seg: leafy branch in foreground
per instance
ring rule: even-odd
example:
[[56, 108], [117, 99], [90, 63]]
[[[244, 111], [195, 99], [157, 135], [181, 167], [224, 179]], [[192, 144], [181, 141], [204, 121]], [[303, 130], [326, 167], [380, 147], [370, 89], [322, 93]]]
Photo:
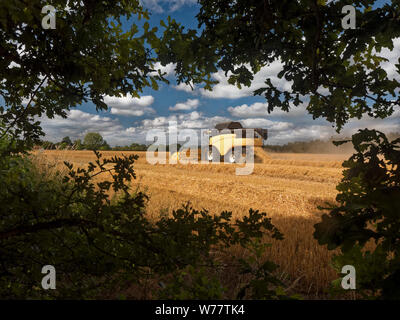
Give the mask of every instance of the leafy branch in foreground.
[[[383, 50], [393, 51], [399, 35], [400, 5], [398, 1], [359, 0], [349, 1], [285, 0], [275, 1], [241, 0], [234, 1], [218, 0], [213, 1], [199, 0], [198, 26], [201, 32], [195, 29], [184, 30], [181, 24], [170, 20], [162, 37], [167, 41], [174, 39], [167, 52], [160, 51], [160, 58], [164, 57], [178, 63], [178, 74], [190, 74], [199, 68], [213, 73], [220, 72], [213, 79], [219, 79], [224, 74], [228, 79], [228, 83], [241, 89], [245, 86], [255, 88], [254, 95], [262, 95], [266, 98], [268, 114], [276, 109], [289, 111], [303, 105], [314, 118], [323, 118], [336, 127], [337, 132], [341, 131], [344, 125], [352, 119], [360, 119], [366, 115], [371, 117], [384, 119], [392, 115], [399, 108], [400, 98], [398, 90], [399, 78], [391, 75], [384, 66], [388, 59]], [[343, 30], [341, 9], [347, 4], [351, 4], [355, 7], [357, 25], [355, 29]], [[400, 65], [394, 60], [391, 72], [399, 72]], [[211, 90], [212, 82], [203, 89]], [[262, 81], [261, 86], [256, 78]]]
[[[41, 10], [46, 3], [40, 0], [28, 1], [1, 1], [0, 6], [0, 98], [0, 121], [6, 126], [0, 129], [0, 138], [4, 138], [7, 134], [12, 134], [16, 140], [14, 148], [2, 151], [22, 152], [37, 143], [44, 134], [41, 124], [42, 118], [67, 117], [72, 109], [84, 103], [92, 103], [97, 111], [108, 110], [106, 96], [114, 97], [129, 96], [139, 98], [145, 88], [159, 89], [159, 83], [169, 83], [164, 72], [157, 65], [159, 51], [168, 52], [173, 38], [180, 38], [180, 34], [174, 34], [170, 40], [161, 40], [158, 28], [150, 25], [150, 13], [143, 8], [139, 0], [125, 0], [121, 1], [109, 0], [98, 1], [88, 0], [68, 0], [69, 11], [65, 0], [54, 0], [50, 3], [56, 10], [56, 28], [51, 30], [44, 29], [41, 24], [43, 16]], [[203, 70], [193, 68], [190, 79], [196, 83], [208, 80]], [[172, 62], [165, 56], [161, 62], [164, 66]], [[188, 76], [182, 75], [184, 81]]]
[[329, 214], [323, 214], [321, 222], [315, 225], [315, 231], [314, 235], [320, 244], [327, 245], [328, 249], [340, 248], [342, 253], [334, 258], [334, 263], [339, 271], [342, 266], [346, 264], [354, 265], [357, 272], [357, 290], [368, 296], [379, 297], [383, 299], [400, 299], [400, 164], [400, 138], [391, 141], [381, 132], [373, 130], [363, 129], [353, 136], [352, 140], [356, 153], [342, 165], [346, 168], [343, 179], [337, 187], [339, 193], [336, 199], [340, 204], [329, 208], [320, 208], [330, 210]]
[[[273, 238], [279, 239], [283, 237], [265, 214], [251, 210], [248, 216], [232, 221], [232, 212], [224, 212], [215, 216], [204, 210], [198, 211], [186, 206], [173, 212], [172, 216], [151, 220], [144, 214], [147, 196], [140, 192], [132, 193], [129, 184], [135, 177], [133, 165], [138, 156], [131, 155], [120, 158], [101, 159], [101, 154], [95, 151], [97, 160], [86, 168], [76, 168], [66, 161], [68, 172], [65, 176], [48, 177], [40, 173], [27, 157], [11, 156], [0, 160], [1, 172], [0, 201], [3, 205], [0, 210], [0, 297], [7, 298], [92, 298], [115, 292], [139, 282], [150, 273], [157, 275], [167, 275], [189, 267], [196, 268], [206, 264], [213, 265], [211, 250], [223, 250], [234, 245], [246, 246], [254, 240], [268, 234]], [[53, 265], [57, 272], [57, 290], [43, 290], [40, 286], [42, 277], [41, 268], [45, 265]], [[110, 174], [110, 181], [95, 182], [103, 174]], [[110, 192], [112, 187], [115, 195], [111, 199]]]

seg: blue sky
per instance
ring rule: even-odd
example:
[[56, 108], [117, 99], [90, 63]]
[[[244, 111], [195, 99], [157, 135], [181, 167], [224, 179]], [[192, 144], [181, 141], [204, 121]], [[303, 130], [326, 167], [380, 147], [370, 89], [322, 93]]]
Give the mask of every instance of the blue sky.
[[[47, 140], [58, 141], [66, 135], [72, 139], [83, 138], [86, 133], [92, 131], [100, 132], [110, 145], [123, 145], [135, 142], [146, 143], [146, 133], [151, 129], [166, 130], [170, 120], [176, 120], [179, 128], [204, 129], [213, 127], [216, 123], [231, 120], [240, 121], [246, 127], [262, 127], [270, 130], [269, 144], [281, 144], [293, 141], [301, 141], [315, 139], [326, 139], [336, 134], [331, 125], [322, 119], [312, 120], [305, 110], [306, 103], [288, 113], [278, 110], [268, 115], [266, 100], [261, 96], [254, 97], [252, 91], [264, 85], [265, 78], [270, 77], [275, 85], [282, 88], [290, 88], [290, 83], [277, 77], [281, 67], [280, 61], [275, 61], [272, 65], [262, 69], [255, 77], [251, 87], [240, 90], [226, 83], [226, 78], [222, 72], [214, 73], [214, 79], [221, 81], [212, 92], [207, 92], [198, 87], [193, 90], [184, 85], [177, 87], [174, 76], [173, 65], [157, 66], [168, 74], [171, 85], [161, 84], [159, 91], [145, 89], [140, 99], [129, 97], [120, 98], [112, 97], [104, 97], [109, 107], [109, 111], [97, 113], [94, 106], [90, 103], [78, 106], [70, 112], [68, 119], [41, 119]], [[197, 0], [141, 0], [152, 13], [149, 24], [158, 26], [161, 19], [166, 19], [168, 14], [189, 28], [197, 28], [197, 22], [195, 18], [198, 9]], [[348, 135], [360, 128], [369, 127], [389, 132], [398, 130], [400, 121], [400, 113], [398, 109], [390, 119], [376, 120], [367, 117], [357, 121], [352, 121], [343, 129], [343, 135]], [[383, 66], [390, 76], [400, 81], [400, 77], [394, 65], [400, 56], [400, 39], [396, 39], [394, 51], [385, 50], [382, 54], [391, 61]], [[129, 28], [129, 21], [123, 26]]]

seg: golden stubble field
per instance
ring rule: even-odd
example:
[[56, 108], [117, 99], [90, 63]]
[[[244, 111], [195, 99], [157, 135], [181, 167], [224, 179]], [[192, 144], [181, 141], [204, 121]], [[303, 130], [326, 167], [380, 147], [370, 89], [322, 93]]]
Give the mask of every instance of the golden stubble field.
[[[153, 217], [168, 213], [189, 201], [193, 207], [198, 209], [205, 208], [212, 214], [227, 210], [232, 211], [234, 217], [240, 217], [251, 208], [266, 212], [272, 218], [272, 222], [284, 233], [285, 240], [274, 242], [268, 253], [268, 257], [280, 265], [281, 277], [295, 285], [297, 290], [310, 297], [318, 297], [333, 279], [337, 278], [335, 271], [329, 266], [332, 252], [319, 245], [312, 235], [314, 231], [313, 225], [318, 222], [321, 215], [317, 208], [318, 205], [323, 205], [325, 201], [334, 202], [337, 192], [335, 188], [342, 176], [342, 162], [350, 155], [322, 154], [286, 154], [257, 152], [263, 162], [255, 164], [253, 174], [246, 176], [235, 176], [235, 165], [225, 164], [162, 164], [152, 165], [147, 162], [145, 152], [115, 151], [102, 151], [104, 157], [126, 154], [139, 154], [139, 159], [135, 165], [137, 177], [132, 186], [134, 189], [138, 188], [149, 195], [148, 214]], [[89, 161], [96, 160], [92, 151], [47, 150], [34, 152], [38, 160], [61, 165], [66, 160], [77, 166], [86, 166]]]

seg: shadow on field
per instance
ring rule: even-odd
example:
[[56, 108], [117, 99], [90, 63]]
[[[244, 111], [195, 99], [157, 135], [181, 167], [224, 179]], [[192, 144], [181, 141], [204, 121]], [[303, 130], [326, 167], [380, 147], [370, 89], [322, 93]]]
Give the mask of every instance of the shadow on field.
[[[320, 246], [313, 237], [314, 224], [318, 222], [322, 213], [316, 208], [320, 205], [324, 205], [326, 201], [316, 198], [309, 201], [310, 206], [314, 208], [315, 215], [301, 216], [296, 216], [285, 214], [269, 214], [273, 223], [284, 235], [284, 240], [273, 240], [265, 235], [264, 242], [272, 244], [265, 252], [260, 261], [254, 263], [261, 263], [269, 259], [280, 266], [274, 274], [284, 282], [289, 294], [299, 294], [305, 299], [328, 299], [327, 291], [331, 282], [339, 277], [331, 265], [331, 257], [336, 252], [327, 250], [325, 246]], [[247, 259], [251, 254], [249, 250], [239, 246], [227, 249], [224, 253], [217, 251], [213, 252], [214, 260], [219, 262], [218, 267], [207, 268], [207, 274], [211, 277], [216, 277], [225, 289], [224, 299], [235, 299], [240, 289], [252, 279], [247, 275], [242, 275], [236, 265], [233, 257]], [[132, 285], [124, 294], [131, 299], [150, 299], [155, 298], [154, 293], [160, 290], [159, 283], [160, 279], [154, 279], [150, 277], [140, 285]], [[173, 280], [172, 274], [169, 280]], [[217, 212], [209, 212], [213, 214]]]

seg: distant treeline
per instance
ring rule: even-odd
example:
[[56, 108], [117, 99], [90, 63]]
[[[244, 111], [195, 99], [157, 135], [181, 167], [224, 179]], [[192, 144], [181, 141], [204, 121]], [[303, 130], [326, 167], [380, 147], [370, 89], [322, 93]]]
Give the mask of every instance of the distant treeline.
[[[144, 144], [134, 143], [124, 146], [119, 146], [111, 147], [103, 138], [99, 133], [95, 132], [91, 132], [86, 134], [83, 140], [79, 139], [72, 141], [69, 136], [64, 137], [61, 141], [57, 142], [47, 141], [42, 141], [36, 148], [41, 148], [47, 150], [93, 150], [108, 151], [106, 150], [115, 151], [147, 151], [149, 145]], [[164, 149], [168, 152], [170, 147], [168, 146], [159, 146], [159, 151]], [[179, 143], [176, 148], [179, 150], [181, 146]]]
[[80, 139], [74, 141], [70, 144], [63, 142], [56, 142], [56, 143], [49, 141], [43, 141], [37, 146], [46, 150], [95, 150], [93, 149], [104, 151], [147, 151], [148, 146], [144, 144], [132, 143], [131, 145], [123, 146], [119, 146], [111, 147], [106, 143], [96, 147], [96, 148], [90, 146], [86, 146], [82, 143]]
[[[100, 134], [96, 133], [88, 133], [82, 142], [80, 139], [73, 141], [68, 137], [64, 137], [60, 142], [42, 141], [38, 147], [48, 150], [62, 150], [66, 149], [73, 150], [94, 150], [127, 151], [147, 151], [150, 145], [134, 143], [124, 146], [118, 146], [112, 147], [104, 140]], [[284, 145], [265, 145], [263, 148], [270, 152], [293, 153], [353, 153], [354, 151], [351, 143], [347, 143], [339, 146], [334, 146], [333, 141], [341, 141], [351, 139], [349, 138], [332, 138], [328, 140], [315, 140], [302, 142], [300, 141], [288, 143]], [[387, 136], [389, 140], [392, 140], [400, 137], [400, 133], [389, 133]], [[168, 145], [164, 147], [159, 146], [159, 150], [165, 149], [167, 152], [171, 150]], [[181, 149], [181, 144], [177, 144], [176, 150]]]
[[[303, 142], [291, 142], [284, 145], [265, 145], [264, 149], [271, 152], [292, 153], [353, 153], [354, 151], [353, 147], [351, 142], [338, 146], [333, 145], [333, 141], [338, 141], [349, 140], [352, 138], [332, 138], [328, 140], [315, 140]], [[392, 140], [400, 137], [400, 133], [388, 133], [387, 136], [389, 140]]]
[[103, 138], [99, 133], [95, 132], [91, 132], [86, 134], [83, 141], [79, 139], [72, 141], [69, 136], [64, 137], [61, 141], [57, 142], [47, 141], [42, 141], [38, 147], [47, 150], [100, 150], [107, 151], [105, 150], [124, 151], [147, 151], [148, 146], [144, 144], [133, 143], [129, 145], [125, 146], [119, 146], [111, 147]]

